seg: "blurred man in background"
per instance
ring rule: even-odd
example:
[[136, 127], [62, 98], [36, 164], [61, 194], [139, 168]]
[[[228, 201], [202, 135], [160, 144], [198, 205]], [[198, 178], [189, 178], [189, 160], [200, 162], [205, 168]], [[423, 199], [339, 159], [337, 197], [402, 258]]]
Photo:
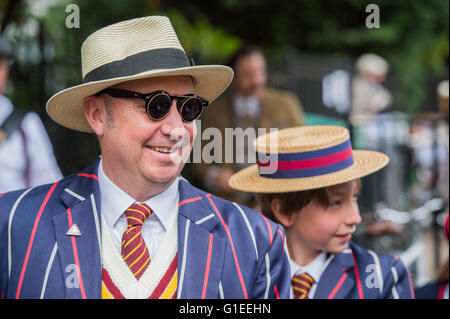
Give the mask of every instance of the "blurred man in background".
[[[239, 49], [231, 58], [228, 64], [234, 71], [235, 75], [230, 89], [207, 108], [202, 117], [202, 130], [209, 128], [216, 128], [220, 130], [222, 138], [222, 163], [215, 163], [208, 165], [203, 162], [194, 166], [198, 177], [206, 189], [227, 199], [238, 202], [248, 206], [253, 206], [254, 200], [253, 195], [232, 190], [228, 185], [228, 181], [233, 173], [252, 164], [248, 159], [248, 154], [254, 154], [251, 138], [236, 137], [232, 143], [225, 143], [225, 128], [254, 129], [258, 135], [258, 128], [265, 129], [268, 134], [271, 127], [279, 129], [301, 125], [303, 121], [303, 109], [297, 97], [292, 93], [266, 87], [267, 78], [266, 61], [262, 51], [255, 46], [246, 44]], [[233, 154], [233, 163], [224, 163], [226, 153]], [[203, 141], [202, 149], [208, 141]]]
[[4, 94], [9, 74], [9, 67], [14, 59], [14, 47], [4, 38], [0, 35], [0, 194], [9, 191], [38, 185], [52, 182], [61, 178], [62, 176], [54, 156], [52, 146], [45, 129], [38, 115], [34, 113], [25, 113], [14, 107], [9, 99]]
[[357, 75], [353, 78], [352, 89], [353, 96], [352, 99], [352, 106], [350, 114], [350, 122], [354, 125], [362, 125], [371, 120], [373, 116], [388, 108], [392, 102], [392, 95], [383, 85], [389, 70], [389, 64], [385, 59], [378, 55], [371, 53], [366, 53], [359, 57], [356, 64]]

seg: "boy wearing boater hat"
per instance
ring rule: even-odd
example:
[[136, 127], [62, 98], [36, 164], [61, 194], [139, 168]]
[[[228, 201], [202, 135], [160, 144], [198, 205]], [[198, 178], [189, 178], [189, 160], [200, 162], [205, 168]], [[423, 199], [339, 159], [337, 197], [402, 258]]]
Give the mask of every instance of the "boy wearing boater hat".
[[380, 254], [361, 248], [350, 241], [356, 227], [361, 221], [357, 201], [357, 197], [360, 190], [360, 178], [381, 169], [388, 163], [388, 157], [380, 152], [352, 150], [348, 130], [342, 127], [330, 126], [309, 126], [284, 129], [260, 137], [254, 142], [258, 160], [256, 164], [233, 175], [230, 181], [230, 186], [238, 190], [256, 193], [263, 214], [284, 226], [291, 267], [291, 298], [299, 299], [314, 298], [412, 298], [414, 293], [408, 271], [400, 259], [391, 256]]
[[225, 90], [234, 75], [229, 67], [215, 65], [195, 66], [186, 55], [168, 18], [159, 16], [150, 16], [117, 23], [96, 31], [85, 40], [81, 48], [83, 84], [63, 90], [50, 98], [47, 104], [47, 111], [51, 118], [61, 125], [79, 131], [95, 133], [99, 140], [102, 156], [82, 172], [66, 177], [55, 183], [0, 195], [0, 297], [8, 298], [287, 298], [290, 290], [289, 261], [283, 251], [283, 233], [278, 224], [268, 223], [258, 213], [197, 189], [179, 175], [191, 150], [197, 129], [195, 121], [205, 107]]

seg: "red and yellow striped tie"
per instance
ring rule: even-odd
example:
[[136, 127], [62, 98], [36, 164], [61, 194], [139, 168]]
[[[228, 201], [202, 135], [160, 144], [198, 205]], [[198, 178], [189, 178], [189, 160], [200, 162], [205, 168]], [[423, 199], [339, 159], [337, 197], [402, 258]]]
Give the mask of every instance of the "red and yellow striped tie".
[[294, 295], [294, 299], [308, 299], [308, 294], [311, 288], [315, 281], [314, 280], [308, 273], [302, 273], [302, 274], [294, 276], [291, 281], [293, 288]]
[[128, 225], [126, 230], [123, 234], [121, 248], [121, 253], [122, 257], [136, 278], [139, 279], [150, 262], [150, 256], [148, 250], [141, 233], [142, 231], [142, 226], [144, 222], [151, 214], [151, 210], [146, 204], [133, 204], [127, 209], [125, 213]]

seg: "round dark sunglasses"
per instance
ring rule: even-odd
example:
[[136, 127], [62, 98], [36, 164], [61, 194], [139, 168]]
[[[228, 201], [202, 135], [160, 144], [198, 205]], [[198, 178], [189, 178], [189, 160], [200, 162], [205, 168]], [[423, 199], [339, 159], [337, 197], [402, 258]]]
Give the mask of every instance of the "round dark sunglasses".
[[152, 120], [161, 120], [165, 118], [171, 109], [172, 104], [172, 100], [177, 99], [177, 108], [183, 121], [186, 122], [191, 122], [199, 118], [202, 112], [203, 108], [210, 104], [207, 100], [194, 94], [180, 95], [173, 95], [161, 90], [145, 94], [126, 90], [109, 88], [101, 91], [94, 95], [99, 96], [104, 93], [117, 98], [136, 98], [143, 99], [145, 103], [146, 112]]

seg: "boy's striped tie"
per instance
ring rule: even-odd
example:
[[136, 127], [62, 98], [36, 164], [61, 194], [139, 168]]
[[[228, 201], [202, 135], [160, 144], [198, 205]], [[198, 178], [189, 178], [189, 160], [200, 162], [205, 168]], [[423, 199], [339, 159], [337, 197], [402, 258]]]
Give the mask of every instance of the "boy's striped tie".
[[294, 295], [294, 299], [308, 299], [308, 294], [311, 288], [315, 281], [314, 280], [308, 273], [302, 273], [302, 274], [294, 276], [291, 281], [293, 288]]
[[123, 234], [121, 248], [121, 253], [122, 257], [136, 278], [139, 279], [150, 262], [150, 256], [147, 248], [142, 236], [142, 226], [145, 221], [151, 214], [151, 210], [146, 204], [133, 204], [127, 209], [125, 213], [128, 225], [126, 230]]

